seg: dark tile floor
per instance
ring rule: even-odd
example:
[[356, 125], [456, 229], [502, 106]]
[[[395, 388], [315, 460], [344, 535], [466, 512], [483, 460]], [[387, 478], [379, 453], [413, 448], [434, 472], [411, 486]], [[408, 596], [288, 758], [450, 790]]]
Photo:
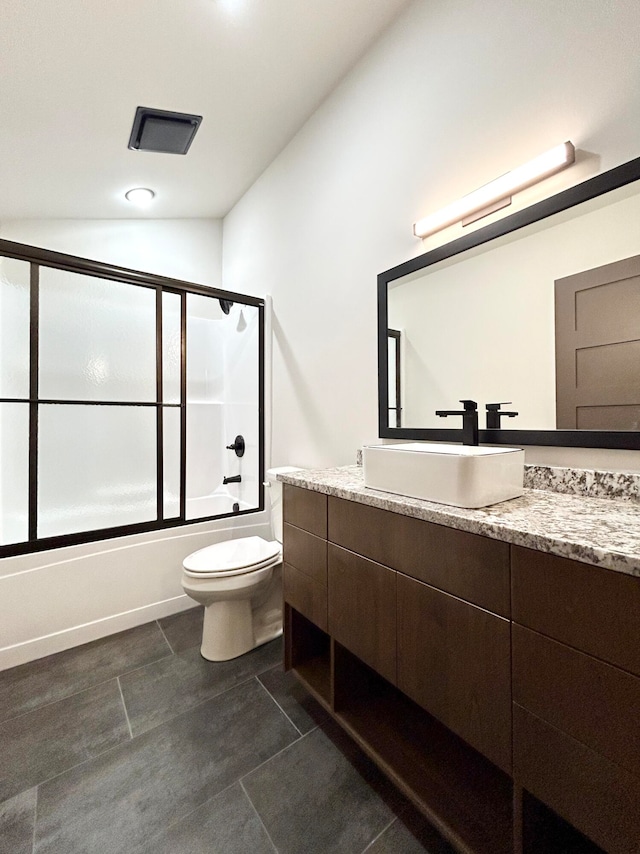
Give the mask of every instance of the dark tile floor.
[[281, 666], [282, 646], [278, 640], [229, 663], [205, 662], [198, 653], [203, 612], [195, 609], [0, 673], [0, 854], [301, 854], [421, 854], [451, 854], [451, 849]]

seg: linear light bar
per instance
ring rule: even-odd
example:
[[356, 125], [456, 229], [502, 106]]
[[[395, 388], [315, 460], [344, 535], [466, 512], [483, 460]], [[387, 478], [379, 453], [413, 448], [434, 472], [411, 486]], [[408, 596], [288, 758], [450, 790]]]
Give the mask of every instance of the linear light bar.
[[[489, 207], [502, 200], [508, 200], [503, 203], [508, 205], [512, 194], [563, 169], [575, 161], [575, 148], [571, 142], [567, 141], [538, 156], [532, 160], [494, 180], [435, 213], [416, 222], [413, 227], [414, 233], [418, 238], [423, 238]], [[488, 214], [497, 208], [485, 211]]]

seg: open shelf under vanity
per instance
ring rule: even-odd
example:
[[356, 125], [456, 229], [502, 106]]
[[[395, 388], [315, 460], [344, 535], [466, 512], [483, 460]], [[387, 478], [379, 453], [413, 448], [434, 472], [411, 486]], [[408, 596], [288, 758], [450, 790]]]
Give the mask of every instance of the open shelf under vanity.
[[285, 604], [287, 632], [286, 654], [288, 666], [300, 682], [331, 714], [335, 720], [458, 851], [470, 854], [603, 854], [603, 850], [526, 791], [515, 790], [512, 778], [460, 738], [354, 655], [290, 606]]

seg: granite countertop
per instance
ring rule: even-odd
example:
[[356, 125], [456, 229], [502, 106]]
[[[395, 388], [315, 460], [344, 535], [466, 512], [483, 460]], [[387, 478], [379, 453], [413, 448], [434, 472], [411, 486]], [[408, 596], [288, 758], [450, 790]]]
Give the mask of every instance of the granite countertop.
[[640, 504], [629, 501], [564, 494], [537, 489], [526, 489], [524, 496], [480, 509], [464, 509], [365, 488], [362, 467], [355, 465], [336, 468], [299, 471], [278, 475], [278, 479], [286, 483], [480, 535], [588, 563], [640, 578]]

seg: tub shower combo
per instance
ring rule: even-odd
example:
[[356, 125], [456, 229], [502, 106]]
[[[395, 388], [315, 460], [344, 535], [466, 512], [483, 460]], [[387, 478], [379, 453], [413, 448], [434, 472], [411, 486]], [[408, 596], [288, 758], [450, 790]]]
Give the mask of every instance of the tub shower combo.
[[107, 265], [0, 240], [0, 558], [263, 510], [264, 301], [254, 298]]

